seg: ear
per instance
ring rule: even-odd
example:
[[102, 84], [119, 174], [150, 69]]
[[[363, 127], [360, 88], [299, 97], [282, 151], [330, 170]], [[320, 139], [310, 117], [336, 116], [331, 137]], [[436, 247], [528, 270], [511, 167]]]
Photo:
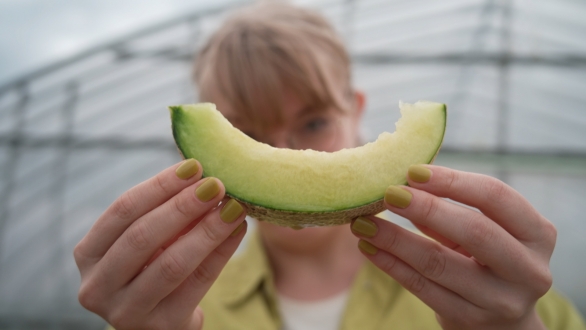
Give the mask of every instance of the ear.
[[360, 126], [361, 121], [365, 110], [366, 104], [366, 96], [364, 92], [360, 90], [353, 90], [354, 106], [354, 111], [352, 115], [353, 127], [356, 137], [356, 146], [364, 145], [364, 138], [361, 133]]
[[366, 96], [364, 92], [360, 90], [354, 90], [353, 94], [354, 102], [354, 112], [353, 116], [356, 123], [359, 123], [363, 115], [366, 105]]

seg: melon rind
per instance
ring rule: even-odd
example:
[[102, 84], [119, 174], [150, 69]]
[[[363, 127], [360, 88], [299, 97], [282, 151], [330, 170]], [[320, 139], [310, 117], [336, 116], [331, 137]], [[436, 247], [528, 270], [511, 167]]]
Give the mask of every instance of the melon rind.
[[[396, 124], [398, 132], [381, 134], [375, 142], [356, 148], [331, 153], [303, 150], [278, 149], [253, 140], [232, 126], [211, 103], [170, 107], [173, 134], [179, 151], [184, 158], [195, 158], [203, 164], [204, 176], [215, 176], [224, 182], [227, 195], [243, 203], [247, 208], [248, 216], [279, 225], [293, 227], [324, 226], [344, 224], [359, 216], [378, 213], [385, 209], [382, 201], [387, 185], [405, 185], [407, 167], [413, 164], [432, 163], [439, 151], [445, 132], [447, 111], [444, 104], [422, 101], [412, 104], [399, 103], [403, 116]], [[295, 186], [288, 185], [288, 178], [270, 176], [271, 171], [280, 166], [291, 166], [292, 175], [302, 181], [304, 177], [309, 177], [302, 185], [311, 186], [313, 180], [325, 180], [326, 184], [319, 185], [316, 190], [295, 191]], [[422, 150], [410, 151], [408, 143], [396, 144], [404, 155], [385, 164], [377, 164], [377, 161], [395, 150], [380, 148], [383, 143], [392, 147], [392, 139], [410, 132], [410, 127], [413, 133], [408, 138], [413, 141], [414, 147]], [[365, 167], [376, 173], [362, 173], [355, 160], [361, 156], [367, 156]], [[422, 111], [420, 115], [425, 114], [420, 121], [429, 123], [420, 124], [414, 121], [411, 111]], [[349, 169], [344, 164], [336, 168], [337, 162], [327, 163], [332, 158], [354, 165]], [[266, 195], [252, 194], [259, 185], [266, 190]], [[356, 188], [356, 181], [352, 186], [352, 179], [366, 185], [357, 191], [349, 189]], [[328, 179], [334, 189], [326, 196]], [[287, 164], [288, 157], [297, 161], [298, 165]], [[270, 182], [263, 182], [263, 177], [270, 177]], [[383, 181], [377, 173], [385, 173]], [[326, 199], [330, 195], [337, 196], [332, 200]], [[271, 182], [278, 188], [271, 190]], [[290, 187], [289, 191], [283, 191], [282, 187]], [[321, 159], [325, 159], [327, 166], [322, 164]], [[298, 199], [289, 200], [297, 195]], [[284, 159], [284, 164], [277, 162]]]

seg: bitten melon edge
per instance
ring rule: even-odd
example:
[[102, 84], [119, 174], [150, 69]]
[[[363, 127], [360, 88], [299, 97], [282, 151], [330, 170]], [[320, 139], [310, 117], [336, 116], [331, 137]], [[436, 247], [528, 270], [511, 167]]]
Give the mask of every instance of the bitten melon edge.
[[[420, 101], [414, 104], [400, 103], [402, 118], [396, 123], [397, 129], [394, 134], [382, 133], [376, 141], [363, 146], [331, 153], [283, 149], [279, 149], [254, 141], [231, 125], [212, 104], [170, 106], [173, 134], [180, 153], [186, 158], [195, 158], [203, 164], [204, 176], [218, 177], [226, 187], [227, 194], [246, 205], [250, 216], [284, 226], [320, 226], [346, 223], [361, 215], [378, 213], [383, 210], [382, 195], [389, 184], [406, 184], [405, 174], [409, 165], [433, 162], [441, 146], [445, 132], [447, 111], [444, 104]], [[263, 201], [263, 190], [272, 199], [268, 202]], [[297, 186], [290, 184], [292, 177], [296, 177]], [[280, 198], [289, 202], [280, 204]], [[368, 193], [368, 201], [363, 198]], [[300, 206], [294, 203], [301, 200]], [[357, 186], [364, 182], [364, 187]]]

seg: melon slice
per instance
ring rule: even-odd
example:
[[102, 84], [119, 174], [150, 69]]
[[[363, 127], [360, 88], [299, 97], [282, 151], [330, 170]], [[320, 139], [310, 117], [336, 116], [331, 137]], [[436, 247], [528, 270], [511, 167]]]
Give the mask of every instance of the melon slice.
[[173, 135], [176, 143], [184, 158], [195, 158], [203, 165], [205, 177], [218, 177], [226, 187], [227, 194], [245, 204], [251, 217], [285, 226], [296, 227], [335, 225], [346, 223], [361, 215], [378, 213], [384, 209], [382, 201], [386, 189], [389, 185], [406, 184], [406, 173], [409, 166], [415, 164], [432, 163], [440, 148], [446, 127], [446, 108], [444, 104], [420, 101], [414, 104], [399, 103], [402, 117], [396, 124], [396, 130], [393, 134], [386, 132], [381, 134], [376, 141], [356, 148], [346, 149], [331, 153], [308, 150], [296, 150], [275, 148], [252, 139], [237, 129], [210, 103], [170, 106]]

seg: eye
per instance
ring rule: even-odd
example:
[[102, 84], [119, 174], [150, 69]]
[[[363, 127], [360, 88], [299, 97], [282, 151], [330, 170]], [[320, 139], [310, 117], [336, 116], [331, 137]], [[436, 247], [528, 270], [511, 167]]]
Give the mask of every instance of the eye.
[[304, 129], [309, 132], [316, 132], [326, 128], [329, 124], [329, 121], [325, 118], [320, 117], [312, 119], [305, 124]]

